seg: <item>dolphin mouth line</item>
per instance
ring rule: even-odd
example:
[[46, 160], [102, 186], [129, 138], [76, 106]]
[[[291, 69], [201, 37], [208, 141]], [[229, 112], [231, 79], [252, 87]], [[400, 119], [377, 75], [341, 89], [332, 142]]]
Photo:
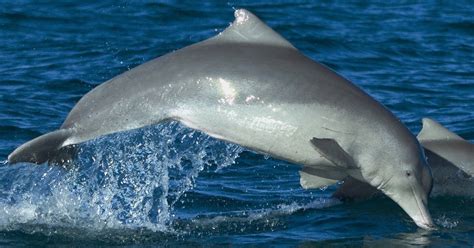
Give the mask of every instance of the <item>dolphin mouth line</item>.
[[[423, 200], [419, 199], [417, 195], [415, 192], [412, 184], [410, 184], [410, 187], [415, 198], [416, 203], [420, 213], [422, 220], [425, 223], [422, 223], [423, 227], [423, 228], [430, 229], [434, 229], [434, 225], [433, 225], [432, 221], [428, 220], [432, 218], [429, 218], [427, 217], [424, 212], [422, 207], [420, 205], [420, 200], [424, 207], [424, 203]], [[421, 223], [415, 223], [418, 225]]]

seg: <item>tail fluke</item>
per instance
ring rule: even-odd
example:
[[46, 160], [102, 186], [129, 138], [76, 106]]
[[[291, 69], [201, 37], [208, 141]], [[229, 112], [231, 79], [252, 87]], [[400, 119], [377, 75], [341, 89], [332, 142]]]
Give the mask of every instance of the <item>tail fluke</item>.
[[[22, 145], [13, 151], [8, 157], [8, 163], [12, 164], [20, 162], [27, 162], [39, 164], [49, 161], [56, 161], [64, 159], [65, 155], [64, 152], [69, 153], [71, 152], [70, 149], [66, 149], [70, 151], [62, 151], [65, 149], [61, 149], [65, 141], [69, 138], [72, 133], [71, 129], [62, 129], [55, 131], [51, 132], [38, 137]], [[59, 158], [62, 156], [63, 158]]]

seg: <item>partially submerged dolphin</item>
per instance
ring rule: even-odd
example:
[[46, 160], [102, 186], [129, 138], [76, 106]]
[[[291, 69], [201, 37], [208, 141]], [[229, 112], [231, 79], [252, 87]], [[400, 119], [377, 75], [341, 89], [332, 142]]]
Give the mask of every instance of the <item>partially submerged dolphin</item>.
[[[423, 147], [433, 175], [433, 189], [431, 195], [440, 196], [440, 195], [459, 196], [474, 196], [474, 145], [456, 134], [450, 131], [434, 120], [427, 118], [422, 118], [423, 127], [417, 137]], [[349, 177], [345, 179], [334, 195], [336, 198], [351, 199], [366, 199], [379, 193], [377, 189], [368, 184]]]
[[417, 137], [422, 146], [424, 147], [428, 162], [432, 169], [434, 182], [434, 191], [436, 195], [441, 195], [474, 196], [474, 145], [461, 137], [450, 131], [435, 121], [424, 117], [423, 122], [423, 127]]
[[214, 37], [155, 59], [113, 78], [92, 90], [76, 104], [59, 130], [41, 136], [20, 146], [8, 158], [9, 163], [24, 162], [41, 163], [52, 159], [61, 148], [86, 141], [106, 134], [138, 128], [172, 119], [215, 137], [304, 166], [301, 173], [303, 184], [306, 188], [340, 180], [350, 176], [378, 188], [396, 202], [406, 211], [420, 228], [432, 228], [433, 223], [427, 207], [432, 178], [419, 144], [416, 139], [394, 115], [371, 97], [350, 82], [329, 69], [303, 55], [286, 40], [248, 11], [242, 9], [235, 11], [235, 21], [221, 33]]

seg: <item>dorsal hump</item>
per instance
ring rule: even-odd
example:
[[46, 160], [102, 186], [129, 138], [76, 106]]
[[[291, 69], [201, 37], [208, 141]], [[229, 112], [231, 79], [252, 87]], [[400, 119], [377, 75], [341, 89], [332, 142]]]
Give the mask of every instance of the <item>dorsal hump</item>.
[[420, 132], [417, 136], [418, 140], [464, 140], [463, 138], [450, 131], [444, 127], [440, 124], [433, 120], [428, 118], [423, 118], [422, 121], [423, 126], [421, 131]]
[[234, 12], [235, 19], [229, 27], [216, 36], [210, 39], [209, 42], [214, 42], [219, 43], [224, 42], [247, 43], [253, 43], [257, 44], [278, 46], [295, 49], [293, 45], [259, 19], [259, 18], [249, 11], [244, 9], [239, 9]]

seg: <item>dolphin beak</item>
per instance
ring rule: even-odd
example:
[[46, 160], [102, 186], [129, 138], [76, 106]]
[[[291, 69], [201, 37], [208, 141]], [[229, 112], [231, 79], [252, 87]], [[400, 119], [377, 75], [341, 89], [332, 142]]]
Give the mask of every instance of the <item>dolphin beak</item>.
[[404, 208], [405, 212], [409, 213], [408, 214], [414, 221], [418, 227], [428, 230], [434, 230], [435, 226], [432, 219], [427, 207], [427, 205], [424, 200], [415, 199], [417, 207], [415, 211], [409, 210]]
[[399, 195], [392, 195], [391, 198], [411, 217], [418, 227], [428, 230], [432, 230], [436, 229], [430, 214], [428, 210], [427, 203], [428, 195], [419, 187], [413, 187], [412, 185], [410, 194], [401, 196]]

